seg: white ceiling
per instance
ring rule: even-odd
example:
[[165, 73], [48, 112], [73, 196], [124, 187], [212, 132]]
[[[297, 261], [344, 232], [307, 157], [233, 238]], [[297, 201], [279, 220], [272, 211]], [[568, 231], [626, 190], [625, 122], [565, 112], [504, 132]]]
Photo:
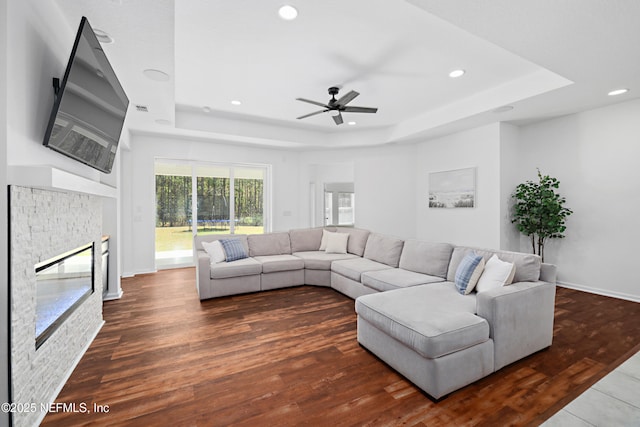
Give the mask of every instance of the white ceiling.
[[[640, 97], [640, 55], [636, 54], [640, 36], [640, 0], [494, 0], [481, 2], [468, 0], [358, 0], [288, 1], [300, 11], [296, 21], [284, 21], [276, 14], [282, 0], [57, 0], [74, 30], [84, 14], [93, 26], [110, 33], [116, 42], [104, 47], [133, 104], [148, 105], [148, 114], [129, 109], [127, 125], [135, 132], [293, 148], [355, 146], [419, 140], [499, 120], [522, 124]], [[378, 114], [344, 113], [345, 124], [336, 126], [329, 115], [321, 114], [300, 121], [295, 118], [320, 108], [294, 99], [299, 97], [328, 102], [327, 87], [340, 86], [342, 95], [352, 89], [361, 93], [350, 105], [378, 107]], [[168, 82], [151, 81], [142, 74], [143, 69], [160, 69], [171, 76]], [[621, 97], [609, 97], [606, 92], [623, 86], [632, 90]], [[450, 79], [447, 73], [460, 67], [468, 72], [458, 79]], [[500, 115], [491, 111], [507, 104], [515, 108]], [[242, 100], [242, 106], [231, 105], [231, 100]], [[156, 120], [169, 120], [169, 125], [158, 124]]]

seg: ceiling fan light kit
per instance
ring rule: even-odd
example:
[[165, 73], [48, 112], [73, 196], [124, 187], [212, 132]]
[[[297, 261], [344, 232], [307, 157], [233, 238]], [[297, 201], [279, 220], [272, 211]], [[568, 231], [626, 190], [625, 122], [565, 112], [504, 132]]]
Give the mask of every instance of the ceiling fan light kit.
[[336, 125], [339, 125], [343, 123], [342, 112], [355, 113], [376, 113], [378, 109], [370, 107], [348, 106], [346, 105], [349, 103], [359, 95], [359, 93], [352, 90], [345, 95], [338, 99], [334, 98], [339, 92], [339, 87], [329, 87], [328, 92], [331, 97], [328, 103], [324, 104], [319, 102], [303, 98], [295, 98], [297, 100], [325, 108], [322, 110], [316, 111], [296, 118], [298, 119], [302, 119], [327, 112], [332, 116]]

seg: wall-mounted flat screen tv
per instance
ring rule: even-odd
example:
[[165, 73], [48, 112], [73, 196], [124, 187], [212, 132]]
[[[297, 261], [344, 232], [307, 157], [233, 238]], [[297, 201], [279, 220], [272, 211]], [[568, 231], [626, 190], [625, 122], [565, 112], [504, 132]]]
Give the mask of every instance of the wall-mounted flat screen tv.
[[129, 102], [127, 97], [86, 17], [82, 17], [62, 83], [57, 88], [57, 79], [53, 79], [56, 97], [44, 139], [44, 145], [52, 149], [105, 173], [111, 173]]

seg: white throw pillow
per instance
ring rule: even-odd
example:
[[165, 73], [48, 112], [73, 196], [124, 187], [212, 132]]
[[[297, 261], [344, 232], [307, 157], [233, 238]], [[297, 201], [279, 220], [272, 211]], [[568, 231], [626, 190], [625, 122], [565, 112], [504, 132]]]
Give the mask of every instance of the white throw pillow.
[[323, 231], [320, 246], [319, 250], [322, 251], [326, 251], [327, 239], [330, 234], [336, 234], [338, 233], [328, 231], [323, 229]]
[[508, 285], [512, 283], [515, 273], [515, 264], [500, 260], [495, 253], [486, 264], [483, 272], [476, 286], [476, 291], [480, 293], [492, 289]]
[[226, 261], [226, 257], [225, 253], [221, 244], [218, 240], [212, 242], [208, 242], [202, 241], [202, 245], [204, 249], [207, 253], [213, 263], [218, 263]]
[[328, 233], [327, 235], [325, 253], [334, 253], [347, 254], [347, 245], [349, 234], [345, 233]]

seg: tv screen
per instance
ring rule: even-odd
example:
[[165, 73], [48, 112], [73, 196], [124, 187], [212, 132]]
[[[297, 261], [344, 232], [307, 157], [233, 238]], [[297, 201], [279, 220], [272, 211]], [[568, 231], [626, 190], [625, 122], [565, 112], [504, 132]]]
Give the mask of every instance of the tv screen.
[[56, 96], [43, 144], [52, 149], [105, 173], [111, 173], [129, 101], [87, 19], [83, 16], [75, 40], [71, 54], [62, 82], [56, 92]]

